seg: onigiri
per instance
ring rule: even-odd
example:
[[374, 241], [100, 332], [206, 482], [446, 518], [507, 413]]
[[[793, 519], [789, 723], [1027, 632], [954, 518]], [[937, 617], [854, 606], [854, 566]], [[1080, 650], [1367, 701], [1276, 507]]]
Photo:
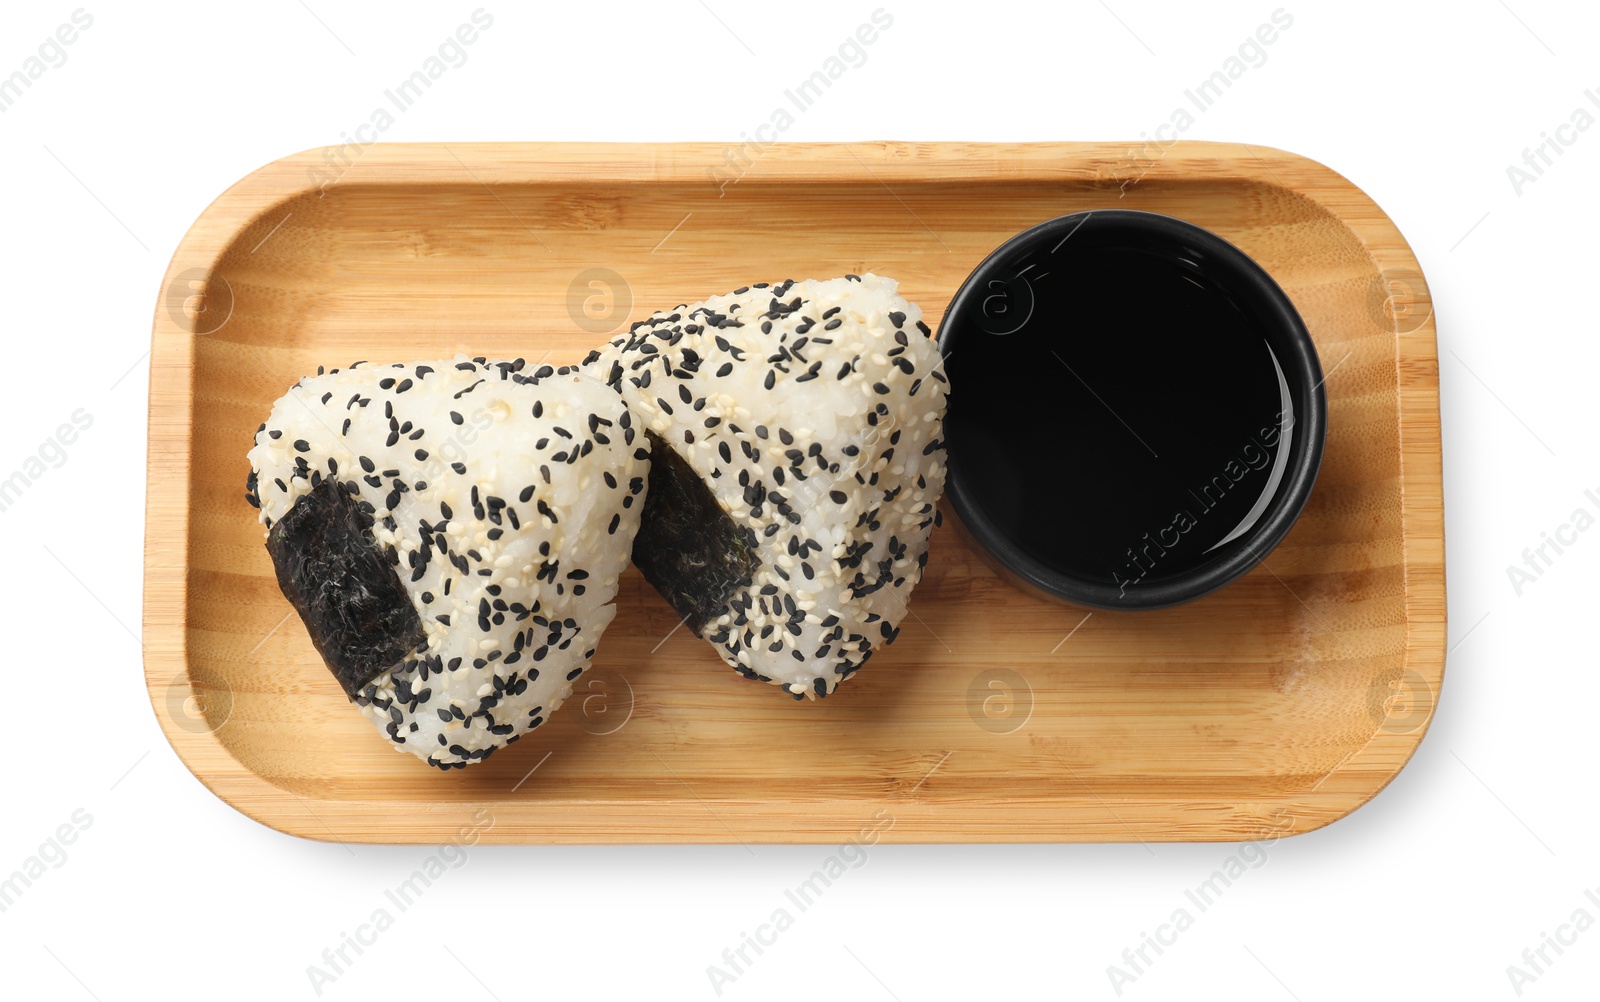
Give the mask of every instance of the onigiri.
[[279, 583], [344, 692], [395, 746], [441, 768], [464, 768], [541, 725], [567, 698], [615, 614], [613, 600], [641, 517], [649, 471], [649, 447], [617, 392], [576, 369], [459, 356], [453, 360], [377, 366], [361, 363], [303, 379], [276, 402], [249, 453], [248, 500], [258, 508]]
[[940, 356], [917, 307], [900, 296], [894, 280], [871, 275], [760, 284], [652, 315], [586, 358], [582, 368], [617, 389], [641, 425], [652, 451], [650, 483], [632, 559], [693, 632], [712, 644], [730, 666], [746, 677], [778, 686], [796, 699], [824, 697], [897, 636], [926, 561], [946, 472], [942, 427], [947, 389]]

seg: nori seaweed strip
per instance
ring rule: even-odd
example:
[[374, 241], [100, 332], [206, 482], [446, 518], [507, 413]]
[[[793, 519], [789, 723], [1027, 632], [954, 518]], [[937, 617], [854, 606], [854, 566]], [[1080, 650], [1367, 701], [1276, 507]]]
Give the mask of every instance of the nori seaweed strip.
[[371, 522], [337, 481], [325, 480], [306, 494], [269, 530], [267, 543], [281, 590], [300, 615], [318, 652], [351, 699], [377, 676], [401, 662], [410, 651], [425, 641], [420, 619], [402, 583], [370, 535]]
[[738, 590], [748, 585], [759, 564], [754, 533], [731, 518], [699, 475], [669, 446], [652, 432], [645, 432], [651, 446], [651, 465], [640, 530], [634, 540], [632, 559], [644, 576], [682, 617], [691, 631], [699, 635], [709, 619], [720, 614]]

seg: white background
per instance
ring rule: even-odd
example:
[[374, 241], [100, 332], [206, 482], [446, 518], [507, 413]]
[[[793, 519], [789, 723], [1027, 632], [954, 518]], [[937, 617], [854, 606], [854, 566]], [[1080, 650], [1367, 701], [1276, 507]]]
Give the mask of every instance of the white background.
[[[1586, 534], [1519, 596], [1505, 570], [1600, 492], [1592, 444], [1596, 394], [1595, 242], [1600, 127], [1582, 133], [1546, 173], [1518, 194], [1506, 170], [1600, 90], [1600, 19], [1593, 4], [1484, 0], [1442, 5], [1288, 0], [1293, 25], [1185, 136], [1283, 147], [1328, 164], [1365, 189], [1399, 224], [1429, 277], [1439, 323], [1452, 648], [1438, 716], [1414, 760], [1371, 804], [1326, 829], [1279, 843], [1122, 995], [1128, 998], [1516, 998], [1506, 969], [1582, 907], [1600, 920], [1593, 780], [1597, 531]], [[272, 158], [340, 140], [479, 5], [268, 0], [256, 3], [93, 4], [93, 26], [0, 119], [7, 192], [0, 204], [0, 263], [13, 375], [4, 394], [0, 477], [20, 468], [78, 407], [94, 423], [0, 520], [6, 563], [5, 776], [0, 808], [0, 877], [21, 864], [79, 809], [94, 820], [54, 867], [0, 915], [0, 994], [7, 998], [315, 998], [306, 969], [367, 917], [430, 850], [317, 844], [270, 832], [216, 800], [185, 770], [158, 731], [142, 679], [139, 642], [148, 337], [165, 264], [191, 222], [226, 186]], [[1117, 998], [1106, 972], [1238, 846], [878, 846], [722, 995], [750, 999]], [[826, 846], [476, 849], [323, 995], [354, 1000], [392, 992], [473, 1000], [558, 996], [715, 999], [706, 971], [833, 850]], [[1126, 0], [938, 5], [882, 0], [894, 20], [868, 55], [783, 136], [789, 140], [1130, 140], [1152, 131], [1278, 7], [1276, 0], [1153, 6]], [[549, 140], [738, 141], [870, 16], [879, 0], [741, 7], [733, 0], [538, 5], [535, 12], [494, 0], [492, 30], [383, 138], [394, 141]], [[77, 4], [8, 2], [0, 15], [0, 76], [20, 68]], [[1544, 999], [1591, 998], [1600, 977], [1600, 929], [1588, 929], [1523, 994]]]

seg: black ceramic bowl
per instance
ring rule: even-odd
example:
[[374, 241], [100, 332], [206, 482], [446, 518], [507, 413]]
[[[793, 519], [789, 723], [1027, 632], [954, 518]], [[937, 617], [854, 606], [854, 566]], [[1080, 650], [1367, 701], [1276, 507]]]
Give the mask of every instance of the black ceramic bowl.
[[1325, 440], [1326, 405], [1318, 356], [1305, 325], [1279, 285], [1245, 253], [1214, 234], [1177, 218], [1128, 210], [1097, 210], [1051, 219], [1005, 242], [974, 271], [951, 302], [937, 338], [951, 386], [945, 429], [949, 465], [947, 493], [961, 525], [998, 566], [1026, 588], [1083, 605], [1113, 609], [1153, 609], [1197, 599], [1243, 575], [1284, 538], [1312, 491]]

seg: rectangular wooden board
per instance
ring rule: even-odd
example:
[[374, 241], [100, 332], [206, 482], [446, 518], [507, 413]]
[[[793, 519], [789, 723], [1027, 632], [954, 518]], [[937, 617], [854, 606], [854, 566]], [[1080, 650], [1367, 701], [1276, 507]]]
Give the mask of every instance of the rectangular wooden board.
[[[871, 827], [883, 842], [1244, 840], [1313, 830], [1362, 806], [1398, 772], [1421, 741], [1442, 684], [1446, 626], [1436, 342], [1431, 303], [1415, 258], [1387, 215], [1334, 171], [1292, 153], [1235, 145], [871, 143], [725, 148], [713, 145], [357, 145], [290, 156], [247, 176], [204, 211], [172, 258], [153, 331], [144, 633], [148, 690], [165, 732], [184, 761], [217, 796], [266, 825], [313, 839], [405, 843], [447, 842], [471, 827], [488, 843], [838, 842]], [[394, 750], [348, 702], [278, 590], [254, 511], [244, 501], [248, 445], [275, 398], [316, 367], [473, 354], [573, 363], [612, 330], [660, 309], [758, 281], [872, 272], [896, 278], [933, 327], [968, 272], [1010, 235], [1061, 213], [1111, 206], [1165, 212], [1211, 229], [1249, 253], [1282, 284], [1305, 319], [1322, 356], [1330, 415], [1325, 457], [1311, 502], [1285, 542], [1242, 580], [1194, 604], [1159, 612], [1093, 613], [1027, 596], [991, 572], [945, 519], [900, 638], [827, 701], [798, 702], [735, 675], [631, 569], [591, 673], [548, 725], [479, 766], [444, 774]]]

